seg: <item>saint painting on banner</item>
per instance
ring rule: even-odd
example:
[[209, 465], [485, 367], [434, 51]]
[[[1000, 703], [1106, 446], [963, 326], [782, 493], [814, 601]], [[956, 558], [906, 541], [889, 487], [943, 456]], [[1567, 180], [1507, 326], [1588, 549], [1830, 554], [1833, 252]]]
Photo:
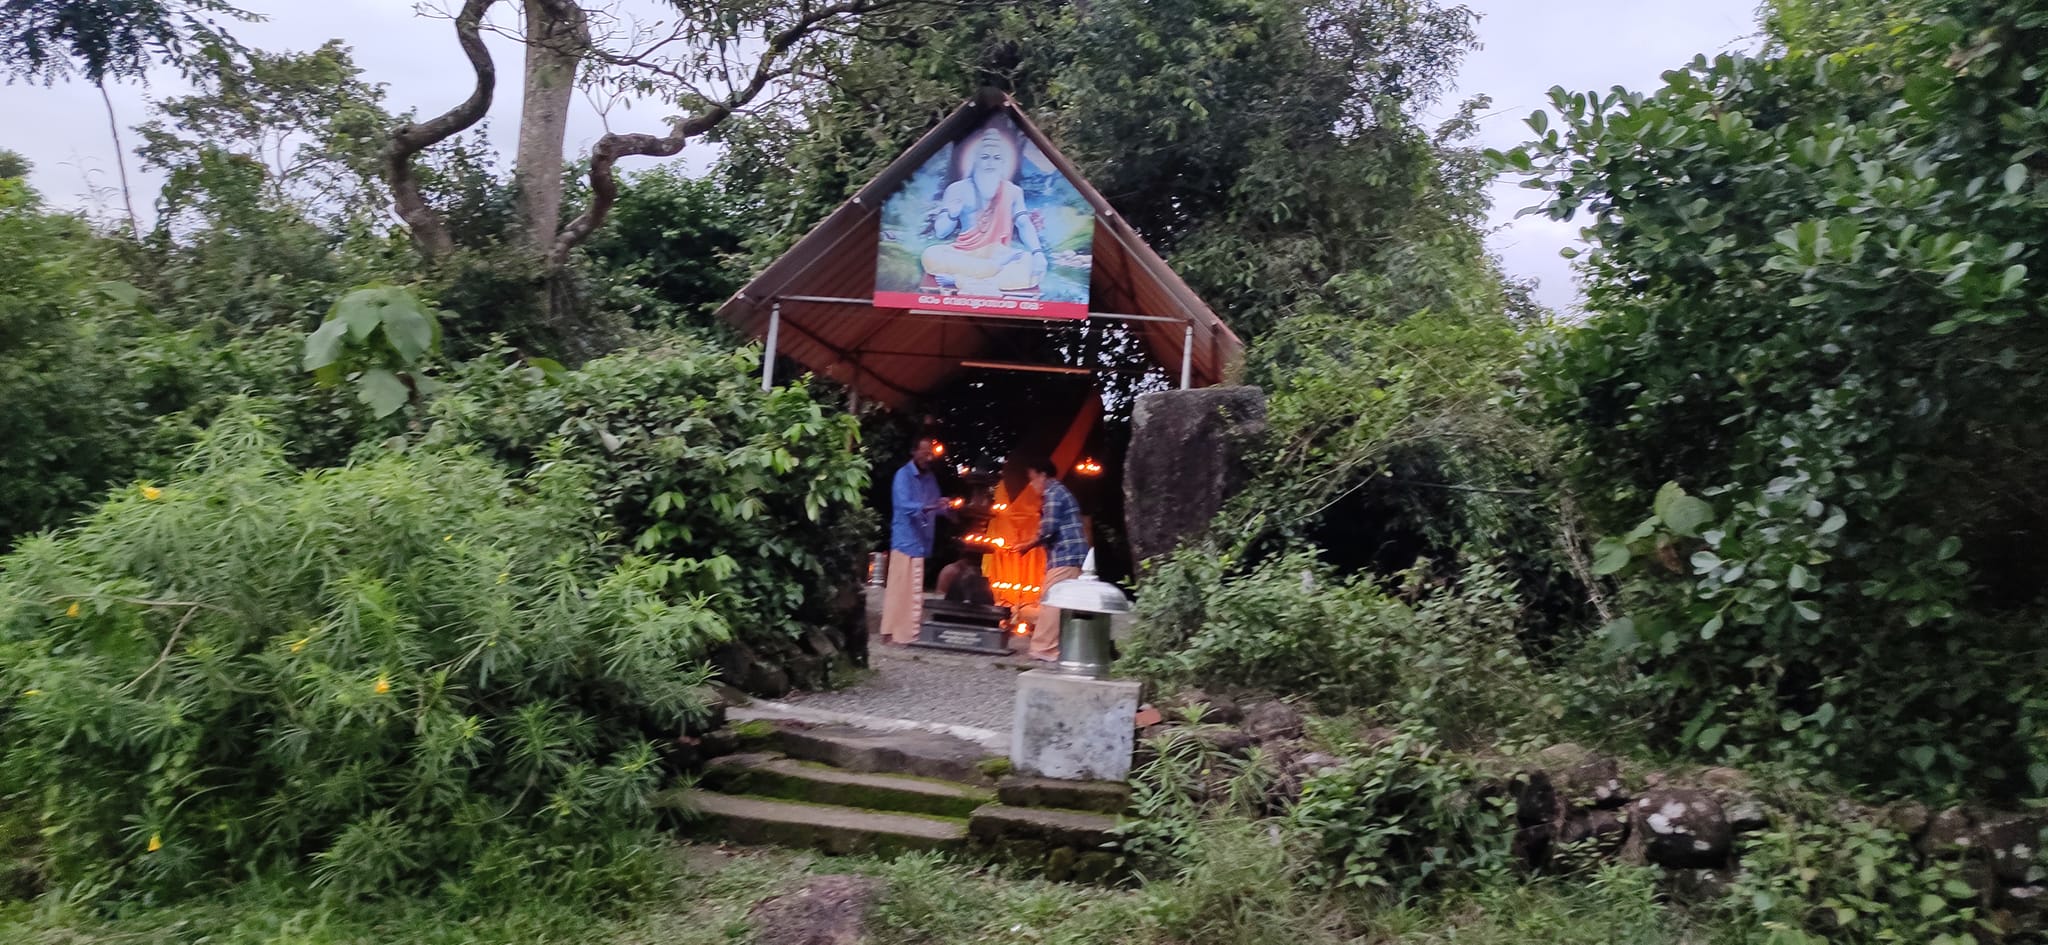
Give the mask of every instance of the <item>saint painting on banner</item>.
[[1085, 318], [1087, 314], [1094, 214], [1081, 194], [1006, 114], [998, 114], [934, 154], [883, 205], [875, 298], [877, 306], [1041, 318]]

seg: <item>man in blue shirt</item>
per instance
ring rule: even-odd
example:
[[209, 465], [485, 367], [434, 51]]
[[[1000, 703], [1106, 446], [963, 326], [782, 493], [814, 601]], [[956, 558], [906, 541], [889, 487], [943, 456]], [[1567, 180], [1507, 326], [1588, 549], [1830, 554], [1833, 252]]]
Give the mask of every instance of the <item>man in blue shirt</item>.
[[915, 443], [910, 460], [896, 472], [892, 485], [891, 546], [884, 598], [882, 631], [885, 641], [903, 646], [917, 639], [921, 625], [924, 588], [924, 564], [932, 550], [938, 516], [951, 514], [931, 467], [940, 449], [933, 439], [924, 436]]
[[1047, 570], [1041, 585], [1041, 601], [1030, 647], [1030, 656], [1038, 661], [1055, 662], [1059, 656], [1059, 610], [1043, 606], [1043, 595], [1059, 582], [1079, 578], [1089, 547], [1078, 503], [1073, 495], [1058, 479], [1054, 467], [1048, 462], [1035, 462], [1027, 469], [1031, 483], [1041, 494], [1040, 521], [1037, 538], [1015, 549], [1022, 554], [1040, 547], [1047, 548]]

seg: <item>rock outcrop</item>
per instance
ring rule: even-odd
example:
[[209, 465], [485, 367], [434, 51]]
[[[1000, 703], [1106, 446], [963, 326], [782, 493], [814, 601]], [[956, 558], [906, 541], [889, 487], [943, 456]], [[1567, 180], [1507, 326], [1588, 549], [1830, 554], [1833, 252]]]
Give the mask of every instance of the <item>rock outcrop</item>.
[[1148, 393], [1136, 399], [1124, 477], [1126, 529], [1133, 556], [1140, 561], [1170, 552], [1178, 543], [1205, 533], [1218, 510], [1252, 478], [1251, 458], [1263, 445], [1267, 432], [1265, 394], [1257, 387], [1221, 387]]

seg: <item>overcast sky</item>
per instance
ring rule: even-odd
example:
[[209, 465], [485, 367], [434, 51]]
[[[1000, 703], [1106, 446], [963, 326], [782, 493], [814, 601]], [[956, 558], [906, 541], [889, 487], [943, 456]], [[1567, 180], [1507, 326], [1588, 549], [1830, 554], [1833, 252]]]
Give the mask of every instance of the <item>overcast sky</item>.
[[[1616, 84], [1643, 90], [1657, 85], [1660, 74], [1699, 53], [1753, 48], [1755, 0], [1473, 0], [1468, 5], [1482, 14], [1478, 29], [1483, 48], [1466, 60], [1454, 99], [1430, 110], [1436, 118], [1450, 115], [1457, 99], [1484, 94], [1493, 100], [1479, 133], [1484, 147], [1509, 147], [1524, 139], [1526, 115], [1544, 104], [1549, 87], [1600, 91]], [[411, 0], [253, 0], [242, 5], [270, 18], [235, 31], [246, 44], [267, 49], [310, 49], [333, 37], [350, 44], [368, 80], [387, 84], [388, 107], [437, 113], [467, 95], [471, 78], [446, 21], [418, 18]], [[77, 84], [47, 88], [17, 84], [0, 87], [0, 146], [24, 153], [35, 164], [34, 183], [54, 203], [112, 217], [120, 208], [106, 114], [96, 91]], [[1559, 310], [1575, 306], [1577, 293], [1569, 265], [1557, 252], [1577, 240], [1576, 225], [1514, 216], [1537, 196], [1506, 181], [1495, 184], [1492, 243], [1511, 274], [1540, 280], [1539, 298]], [[658, 114], [644, 108], [602, 115], [594, 102], [582, 101], [570, 126], [571, 153], [592, 143], [609, 122], [619, 130], [646, 130]], [[163, 77], [148, 88], [127, 86], [110, 89], [123, 128], [145, 121], [148, 98], [182, 92], [174, 77]], [[492, 136], [501, 147], [509, 146], [516, 123], [516, 94], [501, 94], [491, 113]], [[144, 218], [161, 176], [139, 171], [132, 156], [129, 167]], [[519, 53], [509, 40], [492, 40], [502, 74], [511, 71]], [[709, 158], [700, 148], [671, 159], [701, 169]], [[651, 10], [653, 0], [632, 0]]]

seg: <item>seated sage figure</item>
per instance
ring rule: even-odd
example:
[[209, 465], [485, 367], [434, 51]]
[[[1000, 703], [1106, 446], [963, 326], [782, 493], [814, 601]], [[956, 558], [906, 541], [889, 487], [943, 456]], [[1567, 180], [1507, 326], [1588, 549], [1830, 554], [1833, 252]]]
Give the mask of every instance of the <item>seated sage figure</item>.
[[1037, 287], [1048, 265], [1042, 239], [1026, 206], [1022, 188], [1010, 179], [1017, 164], [1016, 148], [1002, 132], [991, 130], [976, 138], [971, 156], [971, 174], [948, 185], [929, 221], [930, 234], [940, 237], [954, 236], [951, 242], [930, 246], [922, 255], [923, 269], [944, 289], [953, 289], [968, 295], [993, 297]]

